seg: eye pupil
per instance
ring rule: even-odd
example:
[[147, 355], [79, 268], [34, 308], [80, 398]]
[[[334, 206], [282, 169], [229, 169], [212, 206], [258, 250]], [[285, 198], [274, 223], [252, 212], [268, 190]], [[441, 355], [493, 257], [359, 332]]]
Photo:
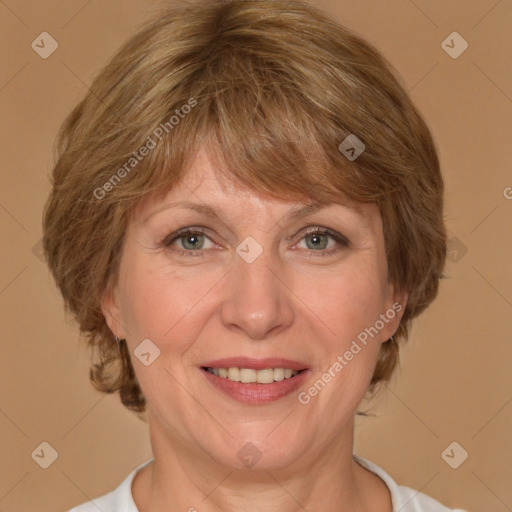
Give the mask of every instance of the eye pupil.
[[191, 241], [190, 246], [191, 248], [195, 248], [199, 245], [196, 242], [198, 242], [198, 240], [201, 235], [193, 234], [184, 237], [184, 245], [187, 246], [191, 240], [195, 240], [195, 242], [192, 242]]
[[320, 233], [314, 233], [310, 235], [310, 239], [313, 246], [313, 248], [318, 248], [320, 245], [322, 248], [326, 248], [324, 247], [323, 247], [325, 244], [326, 243], [322, 244], [322, 238], [321, 240], [322, 235], [325, 239], [325, 235]]

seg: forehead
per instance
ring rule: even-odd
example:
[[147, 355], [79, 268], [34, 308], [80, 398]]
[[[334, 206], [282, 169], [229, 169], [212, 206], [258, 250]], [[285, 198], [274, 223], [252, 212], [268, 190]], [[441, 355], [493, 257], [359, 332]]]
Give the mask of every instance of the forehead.
[[194, 155], [180, 180], [170, 189], [160, 194], [158, 198], [148, 197], [136, 207], [134, 218], [136, 224], [144, 223], [159, 212], [173, 208], [193, 210], [211, 217], [220, 217], [221, 211], [229, 215], [246, 213], [249, 215], [265, 209], [274, 209], [279, 216], [302, 217], [324, 209], [343, 211], [355, 216], [367, 226], [372, 225], [375, 217], [381, 217], [377, 205], [352, 201], [341, 194], [338, 202], [315, 199], [305, 192], [302, 196], [287, 198], [253, 189], [237, 181], [226, 173], [221, 173], [203, 148]]

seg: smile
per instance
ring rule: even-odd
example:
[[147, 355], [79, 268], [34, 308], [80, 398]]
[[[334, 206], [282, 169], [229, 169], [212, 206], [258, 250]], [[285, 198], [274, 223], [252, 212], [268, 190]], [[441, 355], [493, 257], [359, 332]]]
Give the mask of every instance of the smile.
[[238, 382], [246, 384], [254, 383], [265, 384], [269, 384], [274, 382], [278, 382], [297, 376], [301, 370], [295, 370], [287, 368], [269, 368], [257, 370], [250, 368], [245, 368], [231, 367], [227, 368], [223, 367], [215, 368], [208, 367], [203, 369], [214, 375], [234, 382]]
[[253, 405], [260, 404], [267, 404], [278, 400], [295, 392], [304, 384], [312, 370], [306, 369], [294, 369], [279, 367], [258, 369], [230, 366], [217, 367], [207, 366], [201, 366], [200, 371], [215, 391], [220, 391], [222, 396], [227, 396], [240, 403]]

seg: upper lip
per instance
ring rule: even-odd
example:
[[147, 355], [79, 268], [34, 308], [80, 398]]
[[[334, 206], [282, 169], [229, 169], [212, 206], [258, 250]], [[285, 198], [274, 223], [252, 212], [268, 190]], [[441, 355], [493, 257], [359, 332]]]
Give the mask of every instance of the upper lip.
[[206, 362], [201, 364], [202, 367], [211, 368], [227, 368], [234, 367], [252, 369], [258, 370], [272, 368], [282, 368], [296, 370], [300, 370], [307, 369], [307, 365], [298, 361], [276, 357], [257, 359], [259, 358], [239, 357], [230, 357]]

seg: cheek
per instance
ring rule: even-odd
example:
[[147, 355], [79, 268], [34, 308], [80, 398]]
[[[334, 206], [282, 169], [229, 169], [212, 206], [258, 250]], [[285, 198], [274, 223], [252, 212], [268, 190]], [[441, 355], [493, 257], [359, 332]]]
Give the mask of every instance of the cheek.
[[[126, 267], [123, 295], [122, 317], [129, 333], [127, 341], [134, 370], [146, 398], [151, 405], [171, 400], [174, 405], [180, 401], [179, 394], [170, 396], [168, 387], [175, 384], [174, 377], [183, 382], [186, 376], [181, 364], [183, 354], [187, 352], [197, 335], [193, 330], [198, 324], [191, 324], [188, 320], [194, 312], [194, 306], [201, 294], [195, 292], [195, 287], [186, 285], [179, 277], [162, 271], [154, 266], [134, 259]], [[160, 350], [159, 356], [148, 367], [137, 360], [137, 348], [144, 339], [150, 339]], [[172, 375], [168, 370], [172, 365]]]
[[[122, 300], [122, 316], [133, 343], [137, 343], [138, 338], [145, 338], [156, 339], [160, 338], [162, 329], [169, 330], [172, 326], [172, 318], [168, 315], [168, 311], [175, 311], [174, 307], [170, 309], [169, 298], [174, 295], [169, 287], [168, 280], [159, 275], [153, 266], [145, 264], [145, 257], [127, 251], [127, 256], [123, 261], [121, 267], [121, 273], [123, 277]], [[166, 315], [168, 320], [167, 327], [161, 324]]]
[[322, 360], [322, 366], [308, 388], [304, 389], [299, 401], [302, 404], [314, 404], [310, 409], [305, 408], [306, 414], [315, 415], [319, 411], [331, 410], [329, 418], [323, 416], [318, 421], [325, 422], [327, 428], [336, 428], [354, 414], [368, 388], [378, 356], [381, 345], [379, 334], [371, 330], [381, 314], [384, 301], [384, 292], [377, 265], [364, 265], [364, 272], [354, 266], [350, 271], [337, 273], [331, 280], [325, 280], [323, 292], [316, 295], [318, 312], [323, 324], [328, 326], [330, 334], [324, 338], [323, 347], [326, 356]]
[[317, 294], [317, 299], [316, 311], [320, 312], [321, 317], [332, 331], [336, 333], [335, 338], [343, 344], [349, 343], [362, 332], [374, 325], [382, 310], [385, 298], [378, 266], [373, 262], [366, 265], [347, 268], [340, 272], [333, 275], [331, 279], [325, 279], [321, 292]]
[[[185, 350], [197, 334], [193, 330], [200, 325], [189, 320], [196, 317], [201, 310], [201, 302], [203, 297], [213, 285], [215, 281], [203, 274], [193, 278], [189, 275], [185, 278], [183, 271], [157, 266], [154, 262], [139, 256], [126, 261], [122, 308], [123, 319], [130, 335], [134, 346], [143, 339], [148, 338], [155, 341], [158, 346], [163, 348], [171, 342], [174, 354], [180, 354]], [[189, 334], [185, 331], [193, 329]]]

